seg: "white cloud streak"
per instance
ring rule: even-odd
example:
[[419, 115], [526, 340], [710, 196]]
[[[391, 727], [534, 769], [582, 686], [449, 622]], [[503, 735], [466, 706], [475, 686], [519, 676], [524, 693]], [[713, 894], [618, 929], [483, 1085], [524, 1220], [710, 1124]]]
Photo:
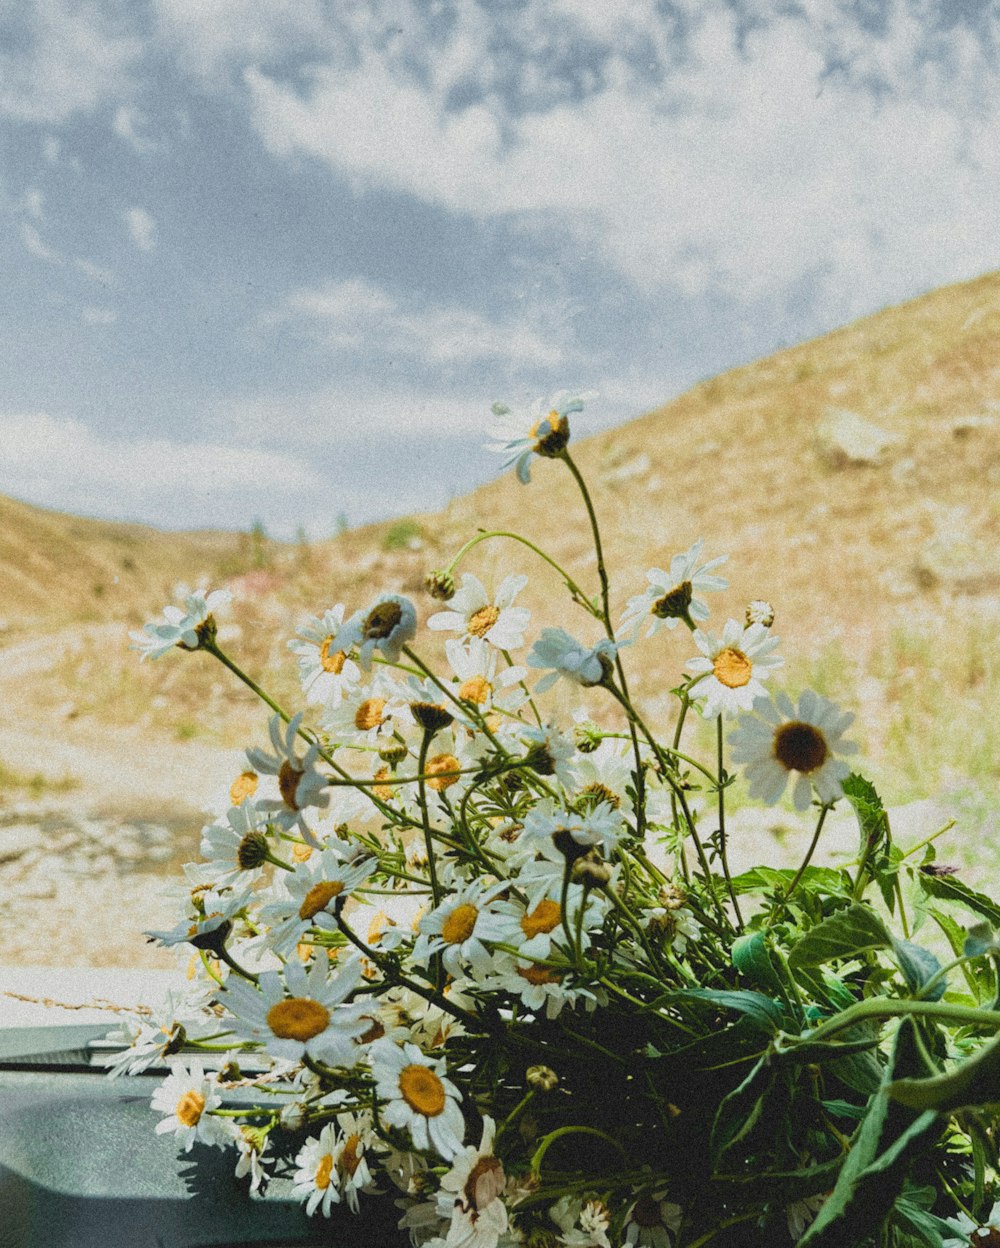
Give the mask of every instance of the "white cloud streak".
[[36, 227], [28, 222], [22, 222], [20, 229], [20, 235], [23, 246], [30, 254], [39, 259], [51, 263], [60, 264], [64, 261], [62, 256], [45, 242]]
[[157, 223], [150, 213], [140, 207], [134, 207], [123, 213], [123, 220], [136, 247], [143, 252], [152, 252], [156, 246], [158, 229]]

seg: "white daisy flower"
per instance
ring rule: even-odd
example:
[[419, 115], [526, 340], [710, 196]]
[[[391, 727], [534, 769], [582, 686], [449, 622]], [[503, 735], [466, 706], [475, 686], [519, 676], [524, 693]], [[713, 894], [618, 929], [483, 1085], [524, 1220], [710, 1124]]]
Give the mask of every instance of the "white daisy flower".
[[331, 1205], [340, 1203], [341, 1197], [338, 1187], [339, 1176], [336, 1165], [335, 1151], [337, 1146], [336, 1125], [332, 1121], [324, 1126], [319, 1136], [308, 1138], [295, 1158], [296, 1171], [293, 1177], [292, 1195], [305, 1202], [307, 1215], [311, 1216], [318, 1211], [325, 1217], [330, 1217]]
[[605, 801], [614, 808], [631, 813], [633, 802], [628, 790], [635, 785], [634, 773], [635, 761], [630, 745], [625, 742], [606, 739], [600, 742], [597, 748], [585, 754], [579, 754], [574, 758], [572, 766], [572, 784], [577, 796], [596, 801]]
[[440, 1184], [442, 1192], [453, 1194], [454, 1200], [450, 1226], [445, 1241], [449, 1248], [497, 1248], [498, 1242], [508, 1227], [507, 1209], [502, 1198], [506, 1184], [506, 1178], [502, 1162], [492, 1153], [497, 1126], [492, 1118], [484, 1115], [482, 1137], [478, 1147], [466, 1146], [455, 1158], [450, 1169], [442, 1178]]
[[480, 877], [447, 896], [446, 900], [421, 919], [419, 925], [419, 935], [411, 955], [413, 961], [425, 967], [435, 953], [441, 953], [444, 967], [453, 976], [458, 977], [468, 965], [479, 975], [486, 973], [492, 965], [491, 955], [484, 943], [502, 940], [509, 927], [509, 918], [490, 902], [509, 887], [506, 879], [490, 885]]
[[201, 591], [188, 596], [185, 601], [185, 610], [171, 604], [163, 609], [164, 622], [153, 621], [144, 625], [143, 631], [129, 634], [135, 644], [132, 648], [140, 652], [141, 659], [157, 659], [177, 647], [188, 650], [198, 650], [207, 641], [214, 641], [216, 626], [214, 612], [230, 604], [232, 595], [226, 590], [218, 590], [207, 593]]
[[785, 693], [755, 701], [752, 714], [741, 716], [735, 731], [729, 735], [733, 761], [744, 766], [751, 797], [773, 806], [781, 797], [791, 776], [794, 772], [793, 799], [796, 810], [805, 811], [809, 805], [814, 791], [823, 804], [830, 804], [842, 796], [842, 783], [852, 768], [836, 756], [856, 753], [857, 745], [841, 738], [854, 720], [854, 714], [840, 710], [835, 704], [810, 690], [800, 694], [797, 707]]
[[579, 1196], [565, 1195], [549, 1211], [550, 1216], [562, 1232], [558, 1241], [569, 1248], [612, 1248], [607, 1234], [611, 1216], [608, 1206], [599, 1200], [584, 1200]]
[[285, 727], [279, 715], [272, 716], [269, 726], [270, 737], [274, 748], [274, 754], [255, 748], [247, 751], [247, 759], [257, 771], [276, 776], [280, 795], [278, 799], [257, 800], [257, 809], [267, 814], [286, 832], [297, 826], [309, 842], [315, 844], [315, 839], [304, 821], [303, 811], [309, 807], [324, 808], [329, 804], [329, 793], [323, 791], [327, 786], [327, 780], [315, 769], [315, 762], [319, 755], [319, 747], [314, 744], [309, 746], [301, 758], [296, 754], [297, 737], [303, 714], [299, 712]]
[[636, 1200], [628, 1212], [625, 1228], [624, 1248], [672, 1248], [675, 1234], [680, 1229], [682, 1212], [680, 1206], [666, 1200], [663, 1193], [656, 1195], [647, 1192]]
[[721, 638], [697, 629], [692, 636], [702, 654], [686, 662], [686, 670], [703, 678], [692, 684], [692, 697], [704, 701], [702, 713], [705, 718], [712, 718], [720, 714], [751, 710], [754, 700], [767, 694], [761, 682], [769, 677], [773, 670], [783, 664], [783, 658], [772, 653], [780, 642], [760, 623], [745, 627], [732, 619], [725, 624]]
[[414, 726], [407, 696], [399, 682], [380, 675], [367, 686], [354, 689], [337, 705], [327, 705], [322, 717], [322, 727], [338, 745], [377, 750], [398, 732], [404, 734]]
[[281, 972], [267, 971], [260, 974], [258, 987], [231, 976], [219, 998], [230, 1012], [232, 1029], [241, 1038], [264, 1045], [271, 1056], [296, 1063], [306, 1055], [333, 1066], [354, 1066], [359, 1052], [353, 1042], [367, 1027], [361, 1015], [368, 1007], [365, 1001], [343, 1004], [360, 983], [362, 975], [360, 959], [351, 958], [328, 977], [328, 960], [314, 959], [308, 971], [297, 961], [289, 961]]
[[543, 1009], [548, 1020], [556, 1018], [567, 1004], [574, 1006], [581, 1000], [590, 1011], [598, 1004], [598, 997], [588, 989], [571, 987], [564, 984], [566, 973], [557, 968], [543, 965], [536, 960], [544, 957], [544, 941], [527, 941], [522, 947], [521, 956], [497, 954], [495, 973], [481, 983], [481, 987], [490, 992], [505, 991], [519, 998], [523, 1005], [535, 1015], [540, 1015]]
[[491, 409], [497, 419], [491, 434], [498, 440], [490, 445], [490, 449], [505, 456], [504, 469], [515, 465], [518, 479], [523, 484], [530, 482], [530, 461], [533, 454], [551, 458], [559, 456], [565, 449], [570, 439], [569, 415], [583, 411], [585, 401], [594, 396], [587, 394], [575, 396], [566, 391], [559, 391], [547, 401], [536, 400], [529, 412], [516, 413], [504, 404], [495, 403]]
[[211, 1110], [221, 1107], [222, 1101], [211, 1078], [207, 1077], [200, 1062], [193, 1059], [189, 1066], [177, 1065], [152, 1096], [151, 1108], [166, 1116], [155, 1127], [156, 1134], [172, 1133], [185, 1152], [190, 1151], [196, 1141], [215, 1146], [222, 1146], [229, 1142], [229, 1133], [223, 1121], [213, 1116]]
[[201, 878], [217, 887], [241, 880], [247, 886], [258, 878], [272, 849], [266, 835], [266, 822], [250, 800], [228, 810], [226, 827], [220, 823], [204, 826], [201, 837], [200, 853], [206, 861], [197, 865]]
[[261, 919], [270, 926], [267, 945], [281, 956], [289, 956], [310, 928], [332, 931], [337, 929], [336, 914], [351, 893], [371, 877], [378, 865], [374, 857], [356, 856], [345, 861], [343, 843], [334, 843], [297, 865], [291, 873], [284, 873], [276, 885], [277, 899], [261, 907]]
[[359, 1210], [359, 1192], [372, 1190], [373, 1178], [367, 1161], [366, 1152], [375, 1140], [368, 1115], [346, 1113], [340, 1115], [337, 1120], [338, 1132], [334, 1156], [339, 1185], [352, 1212], [357, 1214]]
[[570, 764], [577, 752], [575, 743], [572, 737], [564, 733], [556, 725], [548, 724], [539, 728], [523, 727], [519, 723], [516, 727], [517, 735], [528, 747], [526, 762], [537, 774], [545, 776], [555, 775], [564, 785], [571, 786], [573, 777]]
[[183, 990], [171, 989], [149, 1016], [122, 1019], [107, 1038], [124, 1043], [127, 1047], [108, 1055], [104, 1062], [110, 1078], [126, 1075], [137, 1075], [155, 1065], [162, 1064], [167, 1056], [180, 1051], [185, 1041], [203, 1039], [218, 1032], [218, 1019], [209, 1009], [216, 986], [213, 981], [210, 987], [199, 983], [188, 984]]
[[[553, 955], [553, 945], [565, 935], [562, 920], [561, 898], [562, 888], [559, 881], [559, 897], [545, 895], [525, 906], [516, 902], [505, 903], [505, 910], [510, 920], [510, 926], [502, 939], [504, 944], [516, 946], [520, 950], [530, 946], [532, 956], [547, 959]], [[575, 930], [580, 907], [585, 906], [581, 930], [585, 936], [602, 925], [609, 904], [591, 892], [586, 892], [580, 884], [570, 883], [565, 903], [570, 924]]]
[[234, 1133], [233, 1141], [238, 1149], [239, 1156], [235, 1170], [235, 1178], [243, 1178], [250, 1174], [249, 1191], [256, 1193], [270, 1176], [266, 1167], [273, 1163], [273, 1157], [265, 1160], [264, 1156], [269, 1146], [269, 1141], [266, 1135], [257, 1128], [234, 1125], [232, 1129]]
[[415, 637], [417, 625], [416, 610], [408, 598], [395, 594], [383, 594], [365, 611], [358, 611], [346, 622], [330, 643], [331, 651], [348, 654], [357, 646], [360, 666], [366, 671], [370, 671], [375, 650], [380, 650], [389, 663], [397, 663], [404, 645]]
[[398, 1045], [384, 1039], [371, 1046], [372, 1074], [376, 1081], [376, 1094], [383, 1106], [381, 1119], [389, 1125], [408, 1131], [415, 1148], [422, 1150], [434, 1149], [445, 1161], [451, 1161], [462, 1148], [465, 1126], [459, 1102], [462, 1098], [459, 1090], [446, 1076], [446, 1064], [443, 1058], [435, 1060], [427, 1056], [414, 1044]]
[[529, 667], [551, 670], [539, 680], [535, 688], [541, 694], [561, 678], [585, 687], [596, 686], [608, 680], [614, 672], [614, 660], [620, 646], [609, 638], [602, 638], [592, 647], [583, 646], [561, 628], [545, 628], [526, 659]]
[[311, 703], [335, 703], [360, 680], [361, 674], [359, 667], [344, 650], [333, 649], [333, 644], [344, 623], [344, 605], [338, 603], [321, 616], [309, 619], [299, 631], [298, 638], [288, 642], [288, 646], [298, 657], [300, 682], [307, 701]]
[[465, 643], [456, 639], [449, 639], [445, 644], [446, 656], [459, 683], [457, 698], [475, 706], [482, 715], [495, 708], [511, 713], [515, 712], [527, 701], [528, 695], [522, 686], [528, 670], [520, 665], [509, 666], [498, 673], [499, 652], [481, 638], [473, 636]]
[[645, 573], [649, 586], [644, 592], [629, 599], [621, 621], [622, 630], [636, 635], [648, 620], [647, 638], [663, 627], [673, 629], [681, 619], [694, 628], [694, 621], [704, 621], [710, 616], [707, 606], [692, 594], [725, 590], [729, 585], [728, 581], [712, 574], [713, 570], [728, 560], [728, 556], [720, 556], [698, 567], [698, 563], [704, 543], [700, 538], [687, 552], [673, 556], [668, 572], [655, 567]]
[[247, 890], [236, 892], [199, 887], [188, 897], [193, 912], [169, 931], [145, 931], [144, 935], [167, 948], [187, 942], [200, 949], [216, 950], [229, 938], [234, 917], [250, 903], [251, 893]]
[[536, 841], [552, 843], [568, 857], [576, 857], [578, 848], [583, 852], [597, 845], [607, 857], [611, 855], [625, 831], [625, 824], [621, 813], [606, 801], [598, 801], [592, 809], [583, 814], [560, 808], [553, 801], [547, 800], [536, 804], [524, 818], [523, 836], [526, 844]]
[[458, 631], [466, 638], [480, 638], [499, 650], [512, 650], [523, 646], [525, 630], [530, 620], [530, 610], [513, 606], [514, 600], [528, 582], [527, 576], [511, 574], [504, 579], [492, 600], [481, 581], [471, 573], [462, 574], [461, 586], [450, 600], [448, 610], [432, 615], [427, 622], [429, 628], [438, 631]]

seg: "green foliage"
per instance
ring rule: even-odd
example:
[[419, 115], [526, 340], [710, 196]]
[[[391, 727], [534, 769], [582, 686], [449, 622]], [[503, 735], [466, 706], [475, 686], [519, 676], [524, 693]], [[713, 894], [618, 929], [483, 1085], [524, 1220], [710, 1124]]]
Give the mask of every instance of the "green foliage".
[[384, 535], [382, 542], [383, 551], [390, 552], [411, 549], [420, 543], [422, 538], [422, 531], [420, 525], [411, 519], [402, 519], [391, 524]]

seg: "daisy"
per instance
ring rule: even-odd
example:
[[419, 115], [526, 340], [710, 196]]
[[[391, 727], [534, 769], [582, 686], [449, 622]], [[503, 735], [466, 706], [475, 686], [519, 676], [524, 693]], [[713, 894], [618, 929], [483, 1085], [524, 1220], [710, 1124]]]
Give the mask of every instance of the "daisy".
[[720, 637], [696, 629], [692, 637], [702, 654], [686, 662], [686, 669], [700, 677], [691, 687], [693, 697], [704, 700], [702, 713], [705, 718], [713, 718], [725, 712], [749, 711], [755, 699], [766, 695], [761, 681], [767, 679], [773, 670], [784, 663], [784, 659], [771, 653], [780, 642], [759, 622], [746, 627], [733, 620], [728, 620]]
[[194, 890], [189, 900], [194, 912], [169, 931], [145, 931], [144, 935], [165, 947], [171, 947], [178, 944], [189, 943], [196, 948], [217, 951], [230, 936], [233, 918], [250, 903], [250, 891], [233, 892], [200, 886]]
[[278, 895], [276, 900], [261, 907], [261, 917], [270, 927], [266, 945], [282, 956], [288, 956], [311, 928], [333, 931], [338, 929], [337, 914], [350, 894], [371, 877], [377, 867], [376, 859], [358, 854], [345, 862], [343, 850], [336, 843], [295, 866], [291, 873], [284, 873], [277, 886]]
[[242, 1178], [250, 1174], [249, 1191], [257, 1192], [269, 1177], [265, 1166], [273, 1163], [273, 1158], [263, 1160], [269, 1144], [266, 1132], [254, 1127], [233, 1125], [234, 1141], [239, 1152], [239, 1157], [235, 1170], [235, 1178]]
[[231, 976], [219, 997], [230, 1012], [233, 1031], [239, 1037], [265, 1046], [269, 1054], [278, 1059], [297, 1062], [308, 1056], [335, 1066], [354, 1066], [359, 1052], [352, 1041], [366, 1029], [366, 1023], [361, 1017], [367, 1006], [364, 1000], [344, 1005], [345, 1000], [361, 982], [361, 959], [353, 958], [328, 977], [327, 959], [313, 961], [308, 971], [297, 961], [289, 961], [282, 972], [268, 971], [261, 973], [258, 987]]
[[858, 746], [853, 742], [842, 740], [843, 734], [854, 720], [853, 713], [841, 711], [834, 703], [807, 689], [800, 695], [797, 707], [785, 693], [757, 700], [750, 715], [742, 716], [735, 731], [728, 737], [734, 762], [744, 766], [752, 798], [773, 805], [781, 798], [790, 776], [794, 773], [793, 800], [796, 810], [808, 809], [814, 790], [821, 803], [830, 804], [842, 796], [842, 782], [852, 769], [835, 755], [856, 753]]
[[516, 727], [518, 736], [529, 747], [524, 763], [538, 774], [544, 776], [554, 775], [567, 786], [572, 784], [572, 772], [569, 765], [576, 753], [575, 740], [551, 723], [539, 728], [522, 727], [519, 723]]
[[589, 648], [578, 642], [561, 628], [545, 628], [526, 659], [528, 666], [551, 670], [537, 682], [536, 692], [543, 693], [561, 678], [585, 687], [592, 687], [606, 682], [612, 677], [618, 644], [608, 638], [603, 638]]
[[985, 1248], [1000, 1239], [1000, 1199], [993, 1206], [985, 1222], [980, 1223], [974, 1222], [966, 1213], [960, 1213], [953, 1219], [949, 1219], [951, 1226], [959, 1233], [959, 1237], [950, 1237], [943, 1242], [943, 1248], [966, 1248], [970, 1245], [980, 1245]]
[[526, 668], [517, 665], [507, 667], [498, 674], [499, 652], [480, 637], [473, 636], [465, 643], [456, 639], [449, 639], [445, 644], [446, 655], [459, 684], [457, 695], [459, 699], [475, 706], [484, 715], [493, 707], [511, 713], [517, 712], [529, 696], [522, 686], [527, 674]]
[[231, 594], [226, 589], [209, 592], [196, 592], [185, 599], [185, 610], [170, 604], [163, 609], [164, 622], [153, 621], [144, 625], [143, 631], [129, 634], [135, 643], [132, 648], [140, 652], [141, 659], [157, 659], [177, 647], [188, 650], [196, 650], [214, 641], [216, 630], [214, 612], [231, 603]]
[[583, 411], [585, 402], [591, 395], [572, 396], [568, 391], [559, 391], [547, 402], [536, 400], [529, 412], [516, 413], [504, 404], [495, 403], [491, 409], [497, 420], [492, 433], [498, 441], [490, 445], [490, 449], [505, 456], [504, 469], [515, 465], [518, 479], [523, 485], [530, 482], [530, 461], [533, 454], [551, 458], [557, 457], [564, 451], [570, 440], [569, 415]]
[[152, 1095], [151, 1108], [166, 1115], [155, 1127], [156, 1134], [172, 1133], [185, 1152], [190, 1151], [196, 1141], [213, 1146], [222, 1146], [229, 1142], [229, 1133], [224, 1122], [212, 1115], [211, 1111], [221, 1106], [222, 1101], [216, 1090], [213, 1080], [207, 1077], [200, 1062], [192, 1059], [189, 1068], [178, 1064]]
[[266, 824], [260, 813], [250, 800], [230, 809], [226, 817], [228, 827], [216, 822], [203, 828], [199, 852], [206, 861], [198, 865], [202, 879], [216, 886], [231, 885], [239, 880], [248, 885], [260, 876], [262, 868], [271, 855], [271, 847], [266, 835]]
[[415, 608], [407, 598], [396, 594], [383, 594], [367, 610], [357, 612], [344, 624], [330, 643], [330, 651], [348, 654], [357, 646], [360, 666], [367, 672], [371, 669], [374, 652], [377, 648], [390, 663], [397, 663], [404, 645], [416, 636], [417, 618]]
[[466, 1146], [455, 1158], [449, 1171], [440, 1180], [441, 1191], [454, 1195], [451, 1223], [445, 1241], [449, 1248], [497, 1248], [498, 1241], [508, 1227], [507, 1210], [502, 1198], [506, 1183], [503, 1165], [493, 1153], [496, 1125], [492, 1118], [484, 1115], [482, 1137], [478, 1147]]
[[663, 1193], [656, 1195], [647, 1192], [638, 1198], [629, 1210], [625, 1227], [624, 1248], [672, 1248], [674, 1236], [680, 1227], [682, 1211], [679, 1206], [666, 1200]]
[[429, 1058], [414, 1044], [397, 1045], [384, 1039], [372, 1045], [372, 1074], [376, 1081], [376, 1093], [382, 1106], [382, 1120], [390, 1126], [408, 1130], [415, 1148], [422, 1150], [433, 1149], [446, 1161], [450, 1161], [461, 1151], [464, 1134], [464, 1120], [459, 1104], [461, 1093], [445, 1075], [446, 1060]]
[[322, 727], [338, 745], [378, 750], [398, 732], [404, 733], [413, 726], [413, 719], [408, 700], [400, 683], [380, 675], [368, 685], [354, 689], [337, 705], [328, 704], [322, 717]]
[[491, 955], [483, 942], [502, 940], [509, 927], [509, 918], [490, 902], [509, 887], [506, 879], [489, 886], [483, 878], [478, 878], [448, 896], [446, 900], [421, 919], [419, 925], [419, 935], [412, 952], [412, 960], [425, 967], [434, 954], [441, 953], [443, 965], [451, 975], [458, 977], [469, 964], [479, 974], [487, 973], [492, 964]]
[[555, 1019], [567, 1004], [575, 1006], [581, 999], [590, 1010], [598, 1003], [594, 993], [584, 988], [574, 988], [564, 985], [565, 971], [541, 964], [534, 959], [542, 957], [543, 944], [529, 941], [522, 946], [521, 952], [524, 956], [497, 954], [497, 971], [480, 985], [489, 992], [505, 991], [519, 998], [525, 1008], [537, 1016], [543, 1009], [548, 1020]]
[[296, 1171], [293, 1177], [292, 1195], [305, 1202], [307, 1215], [312, 1215], [318, 1210], [325, 1217], [330, 1217], [331, 1205], [340, 1203], [341, 1196], [337, 1185], [339, 1177], [335, 1160], [336, 1138], [336, 1125], [331, 1121], [324, 1126], [319, 1136], [308, 1138], [295, 1158]]
[[286, 832], [297, 825], [309, 843], [315, 844], [315, 839], [304, 821], [303, 810], [309, 807], [324, 808], [329, 804], [329, 794], [323, 792], [327, 780], [315, 769], [315, 762], [319, 755], [319, 746], [312, 744], [300, 759], [295, 751], [296, 740], [302, 719], [301, 711], [284, 727], [280, 715], [272, 716], [269, 726], [270, 737], [274, 748], [274, 755], [257, 748], [247, 750], [247, 759], [257, 771], [277, 776], [280, 798], [257, 801], [257, 808], [267, 814]]
[[709, 610], [701, 600], [693, 597], [694, 593], [727, 590], [729, 582], [711, 573], [727, 560], [729, 556], [720, 556], [698, 567], [698, 563], [704, 543], [700, 538], [687, 552], [673, 556], [668, 572], [655, 567], [645, 574], [650, 586], [641, 594], [629, 599], [621, 621], [621, 628], [636, 635], [648, 619], [647, 638], [663, 627], [672, 629], [683, 619], [693, 630], [695, 621], [705, 621], [709, 616]]
[[461, 586], [449, 601], [449, 610], [433, 614], [427, 622], [429, 628], [438, 631], [458, 631], [466, 638], [480, 638], [499, 650], [512, 650], [523, 646], [525, 630], [530, 620], [530, 610], [513, 606], [514, 600], [529, 581], [525, 575], [510, 575], [505, 578], [491, 599], [481, 581], [474, 574], [462, 574]]
[[346, 691], [358, 682], [361, 676], [359, 666], [342, 650], [333, 650], [333, 644], [344, 623], [344, 605], [339, 603], [320, 616], [309, 619], [299, 631], [298, 638], [288, 642], [288, 646], [298, 657], [300, 681], [308, 703], [337, 703]]
[[549, 1215], [562, 1232], [558, 1241], [570, 1248], [612, 1248], [607, 1234], [610, 1224], [611, 1212], [601, 1200], [584, 1200], [580, 1197], [566, 1194], [550, 1208]]
[[610, 855], [617, 845], [625, 829], [624, 818], [608, 801], [598, 801], [592, 809], [584, 813], [562, 809], [549, 799], [537, 804], [525, 815], [523, 833], [526, 844], [535, 841], [552, 842], [568, 859], [580, 856], [592, 847], [598, 846], [606, 855]]
[[108, 1055], [104, 1062], [110, 1078], [126, 1075], [137, 1075], [155, 1065], [162, 1064], [167, 1056], [178, 1052], [187, 1040], [194, 1041], [206, 1038], [218, 1031], [218, 1019], [209, 1009], [216, 985], [212, 983], [210, 988], [203, 984], [190, 984], [183, 990], [171, 989], [149, 1016], [122, 1020], [108, 1038], [123, 1042], [127, 1047]]

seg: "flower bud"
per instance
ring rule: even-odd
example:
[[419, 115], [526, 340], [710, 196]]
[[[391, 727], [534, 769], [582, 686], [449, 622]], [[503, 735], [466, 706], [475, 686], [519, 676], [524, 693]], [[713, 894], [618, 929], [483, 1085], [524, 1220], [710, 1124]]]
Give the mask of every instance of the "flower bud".
[[433, 598], [439, 601], [447, 602], [454, 596], [456, 589], [454, 578], [449, 572], [442, 570], [435, 570], [430, 572], [425, 576], [424, 585], [427, 593]]
[[447, 727], [453, 722], [454, 718], [450, 712], [441, 704], [425, 702], [415, 702], [410, 704], [410, 708], [415, 720], [425, 731], [434, 733]]
[[775, 616], [773, 608], [766, 600], [752, 600], [746, 610], [746, 623], [748, 627], [756, 623], [762, 624], [765, 628], [769, 628], [773, 625]]
[[545, 1093], [553, 1091], [559, 1085], [559, 1078], [555, 1071], [542, 1063], [528, 1067], [525, 1077], [526, 1082], [529, 1087]]
[[577, 749], [580, 753], [588, 754], [597, 750], [602, 739], [602, 732], [593, 721], [587, 720], [577, 724], [574, 730], [574, 738]]

